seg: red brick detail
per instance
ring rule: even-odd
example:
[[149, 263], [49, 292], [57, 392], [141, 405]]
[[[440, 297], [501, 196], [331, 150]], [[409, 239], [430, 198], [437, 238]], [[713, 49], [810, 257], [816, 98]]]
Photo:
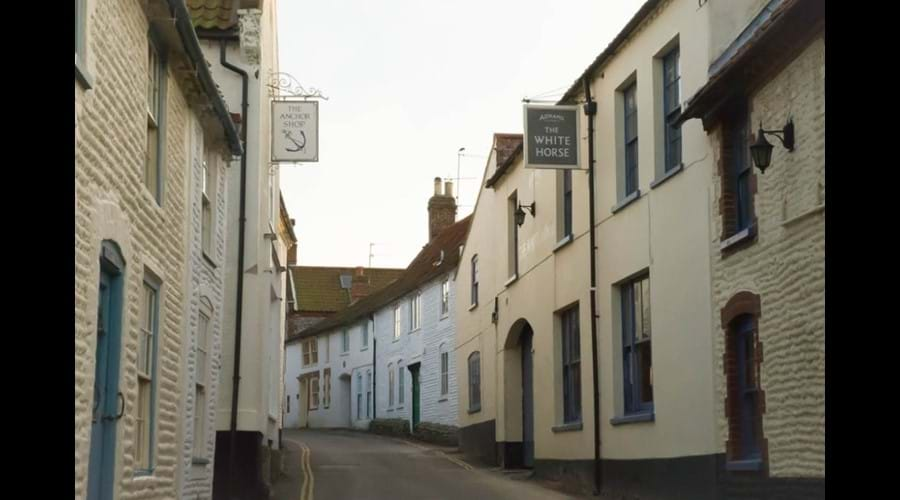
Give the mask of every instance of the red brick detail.
[[734, 295], [721, 310], [721, 325], [723, 329], [727, 329], [732, 321], [740, 315], [748, 314], [755, 317], [761, 316], [760, 295], [747, 291], [741, 291]]

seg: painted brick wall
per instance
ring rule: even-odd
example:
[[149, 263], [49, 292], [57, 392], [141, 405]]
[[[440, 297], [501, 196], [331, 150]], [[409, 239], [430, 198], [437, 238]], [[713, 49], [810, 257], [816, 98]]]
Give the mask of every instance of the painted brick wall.
[[[89, 1], [87, 51], [93, 84], [92, 90], [76, 90], [75, 171], [75, 499], [86, 498], [93, 390], [100, 241], [111, 238], [120, 245], [125, 259], [120, 386], [125, 402], [125, 414], [117, 423], [115, 499], [176, 498], [183, 396], [182, 353], [188, 350], [184, 343], [188, 257], [185, 244], [186, 200], [190, 110], [170, 67], [167, 73], [166, 128], [163, 200], [159, 207], [142, 182], [146, 145], [147, 19], [139, 2]], [[162, 278], [157, 358], [155, 468], [150, 477], [134, 477], [134, 455], [138, 381], [136, 373], [139, 326], [139, 307], [145, 268]]]
[[[222, 267], [225, 261], [225, 214], [227, 199], [225, 161], [219, 158], [208, 166], [216, 171], [214, 175], [213, 223], [210, 262], [203, 256], [202, 243], [202, 185], [204, 150], [204, 138], [202, 129], [197, 121], [191, 120], [191, 151], [190, 220], [189, 237], [190, 253], [189, 260], [190, 286], [187, 328], [184, 333], [185, 343], [186, 370], [184, 380], [184, 396], [182, 462], [182, 499], [211, 498], [215, 448], [215, 403], [218, 389], [222, 336], [224, 271]], [[198, 437], [194, 435], [195, 401], [195, 386], [198, 376], [195, 352], [201, 297], [209, 301], [212, 306], [212, 314], [207, 335], [207, 372], [205, 376], [205, 435], [200, 437], [205, 443], [202, 457], [209, 460], [208, 464], [192, 465], [194, 442]]]
[[[825, 472], [825, 327], [825, 228], [824, 211], [816, 209], [824, 206], [825, 124], [825, 51], [824, 33], [799, 53], [798, 57], [756, 93], [751, 100], [751, 124], [754, 132], [761, 121], [766, 129], [780, 128], [790, 116], [794, 117], [796, 148], [790, 153], [775, 139], [771, 166], [763, 176], [754, 168], [758, 186], [754, 201], [759, 224], [757, 242], [724, 258], [719, 250], [722, 221], [717, 212], [721, 190], [718, 174], [714, 180], [715, 192], [711, 207], [712, 220], [714, 325], [722, 325], [718, 314], [731, 297], [744, 290], [760, 295], [759, 341], [762, 345], [761, 385], [765, 393], [764, 436], [768, 443], [769, 472], [772, 477], [823, 477]], [[723, 449], [728, 436], [724, 406], [725, 384], [723, 362], [725, 331], [719, 326], [715, 340], [719, 439]], [[720, 155], [720, 135], [718, 131], [711, 135], [717, 163]]]

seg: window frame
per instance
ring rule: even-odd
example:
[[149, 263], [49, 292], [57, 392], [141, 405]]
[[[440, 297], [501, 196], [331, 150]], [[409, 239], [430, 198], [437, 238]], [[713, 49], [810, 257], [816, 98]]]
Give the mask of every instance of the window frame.
[[323, 397], [323, 406], [326, 410], [330, 407], [331, 397], [331, 369], [326, 367], [323, 371], [323, 385], [322, 389]]
[[[664, 134], [664, 156], [663, 173], [667, 173], [682, 165], [682, 137], [680, 124], [675, 125], [681, 115], [681, 101], [680, 47], [676, 45], [662, 56], [662, 83]], [[669, 68], [673, 68], [674, 79], [669, 79]], [[677, 143], [677, 148], [672, 147]]]
[[560, 364], [562, 377], [563, 409], [563, 424], [578, 423], [582, 421], [581, 380], [581, 360], [580, 356], [581, 348], [579, 306], [577, 304], [564, 310], [559, 313], [560, 321], [561, 349]]
[[418, 331], [421, 327], [421, 291], [416, 291], [409, 303], [410, 309], [410, 332]]
[[388, 408], [392, 409], [394, 406], [394, 396], [395, 378], [393, 367], [393, 363], [389, 363], [387, 369], [388, 367], [388, 393], [389, 395]]
[[471, 283], [470, 296], [471, 306], [478, 306], [478, 287], [479, 283], [478, 278], [478, 254], [474, 254], [471, 260]]
[[571, 237], [573, 233], [573, 199], [572, 172], [571, 168], [562, 170], [562, 200], [563, 204], [562, 209], [562, 233], [560, 239]]
[[[147, 156], [144, 163], [144, 186], [157, 204], [161, 207], [163, 198], [166, 131], [167, 75], [167, 60], [165, 47], [154, 30], [150, 29], [148, 33], [147, 100]], [[151, 149], [155, 150], [151, 157]]]
[[342, 354], [349, 353], [350, 349], [350, 336], [348, 327], [342, 330]]
[[469, 396], [468, 407], [468, 412], [473, 413], [481, 410], [481, 378], [480, 351], [474, 351], [467, 357], [468, 381], [468, 392]]
[[439, 349], [440, 357], [440, 370], [441, 396], [447, 396], [449, 393], [449, 353], [446, 348], [446, 346], [442, 344]]
[[394, 341], [399, 340], [402, 334], [402, 323], [401, 308], [401, 304], [397, 303], [394, 307]]
[[449, 276], [444, 276], [441, 287], [441, 319], [445, 318], [449, 316], [450, 304], [450, 287], [449, 283], [450, 279]]
[[[623, 409], [626, 416], [654, 413], [652, 361], [652, 314], [648, 314], [645, 319], [644, 312], [650, 313], [650, 306], [644, 304], [644, 300], [650, 301], [650, 280], [649, 273], [643, 273], [625, 282], [620, 285], [621, 312], [622, 370], [622, 384], [624, 400]], [[644, 360], [641, 356], [642, 345], [648, 345], [646, 349], [649, 354], [649, 380], [650, 397], [649, 401], [641, 401], [642, 389], [644, 375], [640, 369]], [[635, 300], [635, 284], [640, 284], [641, 302], [640, 329], [644, 330], [644, 325], [648, 325], [648, 334], [645, 339], [638, 340], [637, 336], [638, 322]], [[644, 291], [645, 283], [647, 288], [646, 295]]]
[[[145, 354], [146, 367], [147, 371], [141, 372], [140, 346], [136, 374], [138, 381], [138, 403], [137, 422], [144, 422], [143, 427], [138, 423], [136, 427], [136, 444], [134, 448], [135, 475], [152, 475], [155, 469], [156, 410], [158, 371], [158, 350], [161, 285], [145, 273], [143, 284], [142, 323], [139, 328], [142, 336], [150, 336], [145, 340], [141, 338], [141, 342], [147, 342]], [[141, 385], [146, 383], [149, 387], [149, 392], [146, 396], [146, 402], [142, 399]], [[152, 302], [148, 304], [146, 294], [149, 289], [152, 293]], [[148, 326], [146, 320], [151, 320]]]
[[357, 374], [357, 412], [356, 419], [361, 421], [362, 417], [362, 404], [363, 384], [363, 380], [362, 373], [360, 370]]
[[404, 367], [401, 362], [398, 362], [397, 367], [397, 371], [398, 399], [397, 397], [398, 406], [402, 407], [405, 401], [405, 376]]
[[[639, 146], [637, 89], [637, 83], [636, 79], [622, 89], [623, 102], [624, 174], [625, 198], [638, 191], [639, 185]], [[633, 107], [629, 110], [629, 96]], [[634, 133], [633, 137], [628, 136], [631, 129]]]
[[320, 395], [319, 376], [317, 371], [314, 375], [309, 378], [308, 391], [309, 389], [309, 410], [316, 410], [319, 408], [320, 400]]
[[369, 332], [368, 326], [368, 322], [361, 323], [361, 350], [366, 350], [368, 347], [368, 337]]
[[216, 181], [217, 177], [217, 164], [214, 153], [205, 145], [204, 150], [201, 169], [201, 248], [204, 255], [211, 258], [213, 251], [213, 244], [215, 233], [215, 212], [214, 208], [217, 191]]

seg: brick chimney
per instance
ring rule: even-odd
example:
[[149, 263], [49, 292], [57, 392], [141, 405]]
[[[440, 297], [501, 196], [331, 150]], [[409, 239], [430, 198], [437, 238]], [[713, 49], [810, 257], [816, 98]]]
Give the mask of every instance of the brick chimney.
[[441, 191], [441, 178], [437, 176], [434, 180], [434, 195], [430, 198], [428, 203], [429, 225], [429, 241], [433, 240], [442, 230], [454, 223], [457, 212], [457, 208], [453, 194], [453, 186], [451, 181], [445, 181], [443, 194]]
[[365, 273], [365, 269], [362, 267], [357, 267], [352, 278], [352, 283], [350, 291], [350, 303], [353, 303], [369, 294], [369, 280]]

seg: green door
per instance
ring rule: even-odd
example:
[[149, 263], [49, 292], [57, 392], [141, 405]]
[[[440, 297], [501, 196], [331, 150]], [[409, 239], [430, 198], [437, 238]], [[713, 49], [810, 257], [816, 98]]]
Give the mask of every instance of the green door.
[[419, 374], [419, 366], [417, 365], [414, 367], [410, 367], [412, 378], [412, 420], [413, 432], [415, 428], [420, 421], [420, 397]]

